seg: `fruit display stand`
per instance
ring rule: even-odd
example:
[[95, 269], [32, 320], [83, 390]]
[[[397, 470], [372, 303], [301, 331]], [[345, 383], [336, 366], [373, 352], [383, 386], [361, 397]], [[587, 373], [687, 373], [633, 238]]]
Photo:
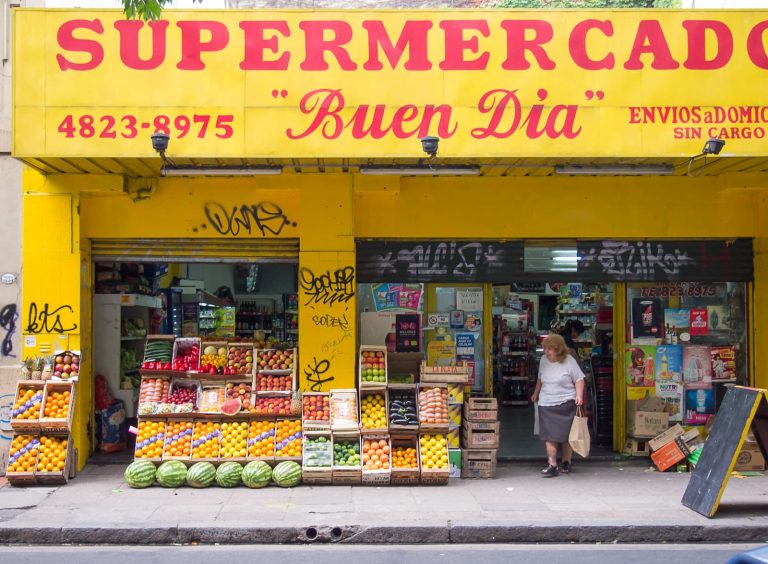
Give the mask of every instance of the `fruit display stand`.
[[417, 408], [417, 389], [415, 384], [390, 384], [387, 389], [388, 391], [388, 412], [389, 428], [392, 433], [418, 433], [419, 429], [419, 424]]
[[137, 412], [139, 416], [155, 414], [158, 410], [159, 405], [167, 402], [168, 397], [170, 390], [171, 377], [167, 375], [158, 375], [151, 371], [142, 371], [142, 378], [140, 386], [138, 408]]
[[199, 372], [202, 374], [207, 374], [210, 379], [214, 379], [218, 376], [227, 376], [223, 370], [228, 360], [227, 341], [202, 341], [200, 345], [201, 354], [200, 357], [200, 368]]
[[425, 485], [447, 485], [450, 475], [450, 471], [448, 459], [447, 440], [444, 434], [439, 433], [435, 434], [426, 433], [419, 436], [419, 449], [421, 464], [420, 484]]
[[252, 382], [252, 378], [248, 377], [238, 379], [228, 380], [225, 384], [225, 401], [232, 400], [240, 400], [240, 408], [242, 412], [250, 412], [253, 405]]
[[470, 369], [466, 362], [459, 366], [428, 366], [425, 361], [422, 361], [420, 372], [420, 382], [425, 383], [460, 383], [465, 384], [469, 382]]
[[255, 350], [253, 344], [247, 343], [235, 343], [229, 342], [227, 350], [228, 356], [226, 372], [230, 377], [234, 375], [253, 376], [253, 362]]
[[71, 429], [71, 425], [74, 409], [73, 409], [75, 397], [75, 382], [69, 382], [49, 381], [44, 385], [44, 390], [42, 404], [43, 406], [39, 422], [40, 432], [52, 434], [69, 433]]
[[176, 376], [172, 378], [169, 389], [169, 394], [167, 400], [168, 404], [159, 404], [157, 414], [170, 413], [193, 413], [197, 411], [199, 406], [201, 389], [201, 384], [199, 379], [189, 378], [185, 376]]
[[144, 351], [144, 356], [141, 368], [143, 370], [155, 370], [160, 371], [167, 370], [171, 370], [173, 357], [175, 336], [171, 335], [147, 335]]
[[71, 441], [68, 436], [61, 436], [41, 435], [39, 439], [40, 445], [35, 470], [35, 478], [38, 485], [57, 485], [66, 484], [75, 468], [74, 453]]
[[391, 465], [391, 472], [390, 483], [393, 485], [419, 485], [421, 467], [418, 436], [413, 434], [403, 435], [396, 435], [392, 434], [390, 439]]
[[359, 385], [361, 389], [365, 387], [371, 386], [375, 387], [386, 386], [388, 370], [387, 363], [387, 348], [382, 346], [360, 346], [358, 377], [359, 375]]
[[224, 462], [231, 461], [244, 463], [247, 459], [247, 446], [249, 426], [249, 421], [243, 418], [234, 417], [223, 419], [220, 425], [220, 438], [219, 461]]
[[418, 411], [420, 432], [439, 433], [446, 434], [449, 430], [448, 407], [448, 397], [447, 384], [441, 383], [420, 383], [418, 386]]
[[332, 436], [329, 431], [304, 431], [302, 454], [302, 481], [307, 484], [332, 484], [333, 480], [333, 465], [334, 453]]
[[176, 460], [189, 461], [191, 457], [191, 449], [194, 425], [193, 421], [190, 417], [189, 419], [167, 421], [166, 423], [162, 460]]
[[378, 486], [389, 485], [391, 477], [391, 462], [390, 458], [391, 446], [389, 435], [385, 434], [379, 435], [369, 435], [363, 436], [362, 445], [362, 484]]
[[302, 428], [301, 419], [297, 418], [277, 419], [275, 441], [275, 459], [276, 463], [284, 461], [295, 461], [300, 463], [302, 460]]
[[11, 415], [11, 426], [14, 431], [18, 433], [37, 433], [40, 429], [40, 415], [42, 410], [45, 382], [33, 380], [23, 380], [17, 382], [15, 397]]
[[288, 394], [297, 389], [296, 372], [296, 349], [281, 350], [277, 349], [262, 349], [257, 351], [256, 373], [254, 387], [257, 393], [282, 392]]
[[331, 426], [332, 431], [337, 432], [355, 432], [359, 433], [359, 424], [357, 394], [357, 389], [331, 389], [330, 394]]
[[302, 395], [302, 427], [305, 432], [314, 431], [330, 431], [330, 394], [327, 392], [304, 392]]
[[277, 421], [273, 419], [250, 420], [247, 444], [247, 461], [265, 461], [271, 465], [275, 463], [275, 445], [276, 425]]
[[146, 418], [139, 421], [134, 453], [135, 460], [147, 460], [155, 462], [161, 462], [163, 453], [164, 441], [167, 421], [164, 419], [154, 419]]
[[191, 462], [210, 462], [215, 463], [219, 462], [220, 443], [221, 435], [221, 425], [220, 420], [206, 419], [195, 419], [193, 429], [193, 438], [191, 446]]
[[387, 388], [384, 387], [372, 388], [362, 388], [359, 395], [360, 401], [360, 407], [359, 418], [362, 435], [380, 435], [388, 433], [387, 400]]
[[36, 485], [35, 469], [39, 451], [40, 441], [38, 436], [29, 434], [15, 434], [12, 440], [9, 455], [8, 464], [5, 476], [9, 483], [15, 486], [27, 486]]
[[333, 433], [333, 441], [334, 457], [332, 471], [333, 485], [354, 485], [361, 484], [362, 476], [361, 438], [359, 434], [351, 433]]

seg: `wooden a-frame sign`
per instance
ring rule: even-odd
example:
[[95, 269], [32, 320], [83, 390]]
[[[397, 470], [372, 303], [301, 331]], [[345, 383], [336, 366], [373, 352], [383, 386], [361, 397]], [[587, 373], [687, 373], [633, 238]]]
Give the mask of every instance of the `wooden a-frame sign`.
[[751, 429], [764, 457], [768, 458], [768, 391], [761, 389], [735, 386], [729, 388], [719, 408], [714, 422], [682, 499], [682, 504], [706, 517], [713, 517], [718, 507], [721, 498], [749, 430]]

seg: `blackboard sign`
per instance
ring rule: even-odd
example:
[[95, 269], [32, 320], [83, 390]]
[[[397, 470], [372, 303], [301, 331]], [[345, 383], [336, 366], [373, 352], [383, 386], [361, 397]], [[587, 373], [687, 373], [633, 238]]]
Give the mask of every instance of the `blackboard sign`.
[[707, 517], [712, 517], [715, 513], [747, 433], [752, 428], [760, 449], [765, 456], [768, 437], [768, 397], [765, 390], [736, 386], [730, 388], [723, 399], [714, 422], [682, 499], [682, 504]]

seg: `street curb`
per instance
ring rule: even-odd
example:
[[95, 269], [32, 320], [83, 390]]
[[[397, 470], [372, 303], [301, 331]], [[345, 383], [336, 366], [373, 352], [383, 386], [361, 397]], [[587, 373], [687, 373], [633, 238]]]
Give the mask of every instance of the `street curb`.
[[768, 538], [768, 526], [620, 526], [490, 526], [454, 525], [448, 522], [444, 525], [430, 526], [366, 526], [354, 525], [342, 526], [270, 527], [135, 527], [113, 528], [89, 527], [15, 527], [0, 526], [0, 545], [111, 545], [115, 546], [138, 545], [217, 544], [310, 544], [317, 543], [414, 545], [419, 544], [567, 543], [586, 544], [609, 543], [693, 543], [766, 542]]

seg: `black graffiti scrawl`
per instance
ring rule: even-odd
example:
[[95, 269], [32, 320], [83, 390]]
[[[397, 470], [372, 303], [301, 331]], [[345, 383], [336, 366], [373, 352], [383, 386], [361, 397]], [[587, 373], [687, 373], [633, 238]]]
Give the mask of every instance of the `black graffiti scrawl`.
[[302, 294], [306, 299], [305, 305], [319, 304], [330, 305], [349, 302], [355, 295], [355, 269], [351, 266], [345, 266], [332, 271], [328, 270], [323, 273], [317, 274], [307, 268], [301, 268], [299, 272], [299, 282]]
[[[259, 234], [264, 237], [271, 236], [279, 236], [287, 226], [296, 227], [297, 223], [290, 220], [279, 205], [272, 202], [261, 202], [253, 204], [228, 205], [217, 202], [207, 202], [204, 206], [204, 214], [208, 222], [200, 225], [201, 229], [207, 229], [209, 226], [220, 235], [237, 236], [241, 235], [248, 236]], [[192, 231], [198, 231], [197, 227]]]
[[0, 326], [5, 332], [0, 349], [0, 355], [4, 357], [15, 357], [13, 353], [13, 337], [16, 331], [16, 321], [18, 320], [19, 316], [16, 305], [12, 303], [4, 306], [0, 311]]

